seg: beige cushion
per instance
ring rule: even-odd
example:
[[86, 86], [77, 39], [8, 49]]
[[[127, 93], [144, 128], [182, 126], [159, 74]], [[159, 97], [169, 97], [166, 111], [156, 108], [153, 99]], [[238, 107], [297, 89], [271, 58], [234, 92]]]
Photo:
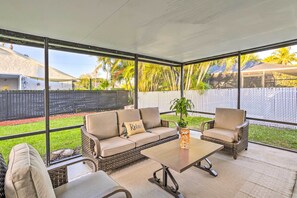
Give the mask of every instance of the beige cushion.
[[138, 121], [141, 120], [139, 110], [137, 109], [126, 109], [128, 110], [123, 110], [117, 111], [118, 118], [118, 122], [119, 134], [122, 135], [123, 135], [124, 130], [123, 123], [126, 122]]
[[232, 143], [238, 141], [238, 134], [234, 131], [223, 129], [218, 128], [215, 128], [211, 129], [203, 131], [203, 135], [209, 137], [221, 140]]
[[231, 130], [235, 130], [236, 126], [238, 126], [244, 123], [245, 119], [245, 112], [244, 110], [234, 109], [221, 108], [217, 108], [216, 110], [215, 117], [215, 123], [214, 127], [217, 128], [227, 129]]
[[[87, 198], [104, 197], [115, 190], [116, 190], [119, 185], [104, 172], [103, 171], [100, 171], [93, 173], [83, 176], [68, 183], [60, 186], [54, 189], [57, 198], [80, 198], [85, 197]], [[121, 196], [121, 193], [117, 194]]]
[[111, 112], [103, 112], [92, 114], [86, 115], [86, 128], [88, 132], [88, 133], [92, 134], [98, 138], [100, 140], [109, 138], [113, 137], [118, 136], [117, 120], [117, 116], [116, 112], [109, 111]]
[[175, 128], [161, 127], [156, 127], [158, 128], [148, 129], [147, 131], [152, 133], [155, 134], [159, 135], [160, 139], [163, 139], [168, 137], [173, 136], [177, 134], [177, 130]]
[[155, 134], [147, 132], [143, 133], [142, 133], [130, 136], [128, 139], [130, 141], [135, 142], [136, 146], [137, 147], [150, 143], [154, 142], [159, 140], [159, 136]]
[[142, 120], [138, 120], [140, 121], [128, 122], [124, 122], [125, 127], [126, 127], [128, 137], [129, 136], [134, 135], [136, 134], [145, 132], [145, 131]]
[[37, 151], [31, 146], [25, 143], [14, 146], [12, 149], [9, 156], [9, 162], [8, 169], [6, 174], [5, 183], [5, 190], [6, 198], [43, 198], [51, 198], [55, 196], [51, 181], [44, 163]]
[[159, 109], [158, 107], [152, 107], [150, 108], [144, 108], [140, 109], [141, 116], [146, 130], [147, 129], [158, 127], [161, 126], [161, 120], [160, 116]]
[[112, 137], [114, 138], [105, 139], [100, 141], [101, 152], [101, 156], [105, 157], [113, 155], [127, 151], [135, 148], [135, 143], [123, 138], [117, 137]]

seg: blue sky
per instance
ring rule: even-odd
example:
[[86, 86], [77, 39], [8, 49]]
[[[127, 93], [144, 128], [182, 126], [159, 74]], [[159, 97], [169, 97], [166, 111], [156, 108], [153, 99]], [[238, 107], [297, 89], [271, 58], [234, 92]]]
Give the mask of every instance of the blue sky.
[[[63, 72], [73, 76], [78, 77], [83, 74], [91, 73], [95, 69], [98, 64], [96, 56], [85, 55], [66, 52], [60, 51], [50, 50], [49, 57], [49, 65]], [[25, 54], [43, 64], [44, 62], [44, 50], [39, 48], [25, 46], [19, 45], [13, 45], [14, 50], [22, 54]], [[275, 50], [270, 50], [257, 53], [256, 54], [262, 59], [270, 55]], [[292, 52], [297, 52], [297, 45], [291, 47]], [[105, 75], [102, 70], [99, 77], [104, 77]], [[7, 43], [5, 47], [10, 47]]]
[[[91, 73], [95, 68], [98, 65], [96, 56], [84, 55], [72, 53], [53, 50], [49, 50], [49, 64], [50, 66], [59, 70], [75, 77], [79, 77], [82, 74]], [[44, 50], [39, 48], [25, 46], [19, 45], [13, 45], [15, 51], [21, 53], [21, 54], [25, 54], [43, 64], [44, 62]], [[8, 43], [5, 47], [9, 47]]]

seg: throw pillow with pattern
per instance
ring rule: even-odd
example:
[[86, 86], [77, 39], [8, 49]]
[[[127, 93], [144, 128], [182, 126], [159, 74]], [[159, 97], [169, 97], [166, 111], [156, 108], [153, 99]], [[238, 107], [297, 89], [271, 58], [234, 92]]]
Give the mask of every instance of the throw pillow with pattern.
[[127, 135], [130, 136], [140, 133], [146, 132], [145, 131], [145, 127], [144, 129], [143, 121], [141, 120], [137, 121], [129, 122], [124, 122], [125, 127], [127, 131]]

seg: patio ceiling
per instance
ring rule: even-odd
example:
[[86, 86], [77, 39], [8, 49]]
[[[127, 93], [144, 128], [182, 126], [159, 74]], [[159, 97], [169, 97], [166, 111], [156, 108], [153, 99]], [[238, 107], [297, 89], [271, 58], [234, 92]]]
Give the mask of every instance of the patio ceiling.
[[297, 38], [297, 0], [220, 0], [113, 0], [93, 0], [83, 1], [79, 0], [65, 1], [56, 0], [46, 1], [36, 1], [32, 0], [22, 1], [12, 0], [8, 1], [1, 1], [0, 12], [0, 28], [25, 33], [84, 44], [119, 50], [182, 62], [248, 49], [289, 40]]

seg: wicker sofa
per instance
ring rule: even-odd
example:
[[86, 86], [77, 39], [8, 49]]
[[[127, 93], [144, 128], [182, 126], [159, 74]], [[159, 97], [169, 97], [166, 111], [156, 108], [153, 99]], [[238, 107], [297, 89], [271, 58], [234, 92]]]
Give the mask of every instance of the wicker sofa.
[[[90, 158], [79, 158], [71, 160], [46, 168], [42, 159], [36, 150], [31, 146], [25, 143], [14, 146], [12, 149], [9, 156], [9, 163], [7, 167], [0, 153], [0, 197], [3, 198], [44, 198], [60, 198], [99, 197], [111, 197], [115, 194], [130, 198], [132, 197], [129, 191], [122, 187], [104, 172], [102, 171], [97, 172], [96, 164]], [[76, 163], [83, 162], [87, 161], [93, 164], [93, 173], [87, 174], [69, 182], [68, 183], [67, 167]]]
[[[160, 119], [159, 109], [156, 107], [154, 108], [150, 108], [134, 109], [114, 111], [96, 113], [85, 116], [85, 125], [81, 128], [82, 140], [82, 152], [83, 156], [92, 158], [95, 160], [99, 170], [109, 171], [129, 164], [138, 160], [145, 158], [140, 152], [141, 150], [179, 138], [177, 124], [175, 128], [169, 128], [169, 121], [165, 121]], [[123, 123], [126, 122], [137, 121], [142, 119], [146, 132], [134, 135], [127, 138], [123, 137], [124, 130]]]
[[201, 139], [225, 145], [224, 146], [224, 150], [233, 154], [233, 158], [236, 159], [239, 152], [243, 150], [247, 150], [248, 146], [248, 135], [249, 123], [246, 119], [246, 111], [238, 109], [221, 108], [217, 108], [215, 114], [215, 119], [207, 122], [202, 123], [201, 128]]

